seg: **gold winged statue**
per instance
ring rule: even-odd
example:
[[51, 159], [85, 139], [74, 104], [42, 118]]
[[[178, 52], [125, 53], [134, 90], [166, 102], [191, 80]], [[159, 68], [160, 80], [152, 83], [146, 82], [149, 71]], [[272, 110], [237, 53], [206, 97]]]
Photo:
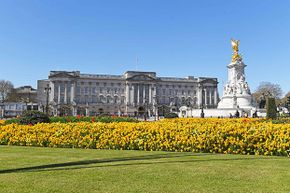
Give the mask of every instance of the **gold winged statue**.
[[239, 45], [240, 41], [238, 40], [231, 39], [231, 43], [233, 51], [232, 58], [232, 62], [235, 62], [242, 59], [241, 55], [238, 53], [239, 49]]
[[238, 52], [238, 49], [239, 43], [241, 41], [237, 40], [231, 39], [231, 44], [234, 52]]

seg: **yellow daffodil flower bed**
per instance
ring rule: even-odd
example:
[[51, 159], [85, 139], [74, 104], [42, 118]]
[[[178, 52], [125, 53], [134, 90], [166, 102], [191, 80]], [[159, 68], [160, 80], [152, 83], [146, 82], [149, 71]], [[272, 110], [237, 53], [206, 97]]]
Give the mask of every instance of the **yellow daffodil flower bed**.
[[192, 118], [166, 119], [154, 122], [148, 122], [130, 123], [126, 122], [114, 123], [90, 123], [86, 122], [72, 123], [57, 123], [29, 125], [24, 125], [12, 124], [0, 126], [0, 145], [7, 145], [38, 146], [55, 147], [89, 148], [104, 149], [137, 150], [156, 151], [178, 151], [203, 152], [239, 154], [274, 155], [290, 156], [290, 124], [275, 124], [265, 121], [261, 121], [257, 119], [226, 119], [208, 118], [206, 119]]
[[0, 120], [0, 125], [4, 124], [5, 122], [5, 120]]

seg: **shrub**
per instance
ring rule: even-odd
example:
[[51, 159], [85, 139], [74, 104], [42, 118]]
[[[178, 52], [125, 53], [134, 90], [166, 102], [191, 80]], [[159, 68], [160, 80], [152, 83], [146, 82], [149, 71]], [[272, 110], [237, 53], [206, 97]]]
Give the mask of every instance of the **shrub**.
[[50, 122], [58, 122], [62, 123], [75, 122], [90, 122], [90, 118], [81, 116], [64, 116], [62, 117], [58, 116], [56, 117], [50, 117]]
[[19, 120], [20, 124], [31, 124], [33, 125], [37, 123], [49, 123], [50, 121], [49, 117], [44, 113], [39, 111], [24, 111]]
[[4, 123], [5, 125], [14, 123], [19, 124], [20, 123], [18, 118], [15, 118], [11, 119], [7, 119]]
[[178, 118], [178, 115], [175, 113], [169, 113], [165, 114], [164, 118]]
[[101, 122], [105, 123], [118, 122], [138, 122], [135, 118], [125, 117], [114, 117], [101, 115], [101, 116], [92, 117], [80, 116], [73, 116], [55, 117], [50, 117], [50, 122], [58, 122], [62, 123], [75, 122]]
[[269, 119], [276, 119], [277, 117], [277, 108], [275, 103], [275, 99], [273, 98], [268, 98], [266, 104], [266, 109], [267, 113], [266, 117]]

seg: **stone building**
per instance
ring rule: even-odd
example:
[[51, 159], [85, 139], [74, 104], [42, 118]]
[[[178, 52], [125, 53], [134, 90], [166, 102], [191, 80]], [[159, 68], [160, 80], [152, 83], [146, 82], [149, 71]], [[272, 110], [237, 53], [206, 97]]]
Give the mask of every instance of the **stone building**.
[[19, 87], [15, 89], [14, 88], [17, 99], [16, 101], [21, 101], [25, 103], [33, 103], [37, 102], [37, 90], [33, 88], [30, 86], [23, 86]]
[[5, 102], [1, 102], [0, 105], [0, 118], [8, 118], [15, 117], [22, 114], [24, 110], [38, 110], [37, 95], [37, 90], [33, 88], [30, 86], [22, 86], [12, 90], [9, 94], [9, 96]]
[[50, 114], [57, 115], [95, 115], [102, 114], [129, 115], [134, 116], [144, 114], [148, 116], [161, 115], [171, 111], [176, 112], [180, 107], [185, 105], [194, 108], [216, 108], [218, 101], [217, 78], [196, 77], [190, 76], [185, 78], [157, 77], [155, 72], [128, 71], [121, 75], [82, 74], [78, 71], [51, 71], [47, 80], [38, 80], [38, 102], [41, 109], [47, 109]]

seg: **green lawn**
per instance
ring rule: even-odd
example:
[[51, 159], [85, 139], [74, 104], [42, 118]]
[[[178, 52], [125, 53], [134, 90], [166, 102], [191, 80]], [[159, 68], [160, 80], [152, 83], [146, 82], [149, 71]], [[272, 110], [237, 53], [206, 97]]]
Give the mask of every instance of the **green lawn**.
[[136, 193], [140, 192], [149, 193], [151, 192], [158, 193], [166, 192], [183, 193], [195, 192], [199, 193], [208, 192], [226, 193], [227, 192], [257, 192], [261, 193], [272, 192], [282, 193], [285, 192], [290, 192], [290, 159], [286, 157], [275, 157], [207, 154], [163, 152], [128, 151], [106, 150], [80, 149], [42, 148], [30, 147], [0, 146], [0, 192], [17, 192], [21, 193], [32, 192], [42, 193], [63, 192], [68, 193], [73, 192], [122, 193]]

